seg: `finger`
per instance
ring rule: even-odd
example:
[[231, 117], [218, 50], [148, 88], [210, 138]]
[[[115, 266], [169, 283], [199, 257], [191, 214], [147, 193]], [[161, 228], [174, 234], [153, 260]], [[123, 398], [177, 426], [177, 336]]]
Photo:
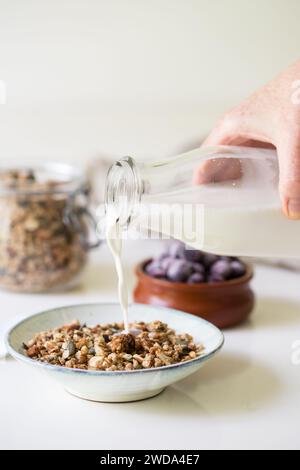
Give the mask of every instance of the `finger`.
[[229, 134], [224, 131], [215, 129], [205, 140], [202, 145], [205, 146], [230, 145], [255, 148], [274, 149], [275, 145], [268, 139], [258, 140], [256, 134], [247, 133], [241, 134], [241, 132], [238, 133], [237, 131], [233, 134]]
[[204, 146], [224, 145], [247, 146], [257, 146], [264, 147], [270, 145], [274, 140], [272, 123], [268, 115], [262, 111], [258, 105], [257, 107], [257, 99], [253, 102], [248, 100], [248, 101], [223, 116], [219, 121], [213, 130], [204, 142]]
[[284, 139], [284, 137], [277, 147], [279, 160], [280, 176], [279, 189], [284, 213], [292, 220], [300, 220], [300, 139]]
[[[199, 165], [194, 174], [193, 184], [207, 184], [209, 183], [226, 181], [238, 179], [241, 177], [241, 168], [239, 159], [229, 158], [219, 158], [205, 161]], [[204, 142], [202, 146], [233, 145], [241, 145], [243, 140], [237, 134], [238, 126], [230, 115], [222, 118], [214, 129]]]
[[230, 130], [225, 126], [224, 128], [221, 123], [210, 133], [203, 143], [203, 146], [207, 146], [228, 145], [240, 145], [240, 142], [245, 139], [240, 137], [236, 130], [232, 129]]
[[200, 164], [195, 171], [193, 180], [193, 184], [206, 184], [239, 179], [241, 176], [241, 165], [239, 159], [229, 158], [219, 158], [215, 159], [207, 160]]

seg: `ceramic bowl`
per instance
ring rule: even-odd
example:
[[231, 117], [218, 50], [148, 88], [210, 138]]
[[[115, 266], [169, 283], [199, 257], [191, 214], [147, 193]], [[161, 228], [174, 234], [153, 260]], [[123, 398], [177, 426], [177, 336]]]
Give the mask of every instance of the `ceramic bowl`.
[[119, 304], [88, 304], [63, 307], [50, 310], [31, 316], [19, 323], [10, 330], [6, 337], [6, 345], [9, 353], [18, 360], [32, 367], [39, 369], [60, 382], [64, 389], [74, 395], [88, 400], [108, 402], [125, 402], [139, 400], [152, 397], [158, 394], [166, 387], [194, 373], [220, 350], [224, 341], [223, 335], [216, 327], [201, 319], [185, 313], [173, 310], [135, 304], [130, 309], [129, 320], [144, 321], [149, 322], [158, 319], [167, 323], [178, 332], [192, 333], [196, 342], [201, 342], [205, 347], [204, 355], [187, 362], [154, 369], [144, 369], [133, 371], [88, 371], [65, 368], [36, 361], [29, 358], [24, 354], [22, 344], [32, 338], [35, 333], [69, 323], [75, 319], [93, 326], [98, 323], [117, 322], [122, 321], [122, 316]]
[[139, 303], [178, 309], [203, 318], [212, 323], [219, 328], [228, 328], [236, 325], [246, 320], [252, 312], [255, 302], [255, 297], [250, 285], [250, 282], [253, 276], [253, 270], [250, 264], [246, 264], [246, 271], [245, 275], [235, 279], [216, 283], [191, 284], [171, 282], [167, 280], [154, 278], [145, 273], [145, 268], [151, 260], [147, 260], [136, 266], [136, 273], [138, 280], [134, 293], [134, 300]]

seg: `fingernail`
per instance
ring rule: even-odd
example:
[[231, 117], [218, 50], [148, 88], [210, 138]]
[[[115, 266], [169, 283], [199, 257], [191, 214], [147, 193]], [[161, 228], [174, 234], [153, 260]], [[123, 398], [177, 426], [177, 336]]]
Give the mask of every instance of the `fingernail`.
[[296, 198], [294, 199], [290, 199], [288, 203], [288, 214], [291, 219], [300, 219], [300, 198]]

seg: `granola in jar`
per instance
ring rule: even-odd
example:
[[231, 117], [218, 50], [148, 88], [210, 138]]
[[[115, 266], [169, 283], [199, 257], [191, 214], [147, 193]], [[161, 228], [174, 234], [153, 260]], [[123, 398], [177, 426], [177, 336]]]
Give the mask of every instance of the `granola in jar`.
[[[82, 200], [85, 206], [87, 202], [83, 190], [84, 184], [80, 177], [72, 173], [72, 168], [67, 165], [55, 164], [37, 168], [21, 167], [14, 169], [0, 168], [0, 287], [19, 292], [39, 292], [66, 287], [74, 283], [84, 266], [87, 258], [85, 242], [87, 235], [87, 227], [80, 213], [77, 201], [79, 195], [83, 195]], [[81, 212], [84, 206], [80, 206]]]

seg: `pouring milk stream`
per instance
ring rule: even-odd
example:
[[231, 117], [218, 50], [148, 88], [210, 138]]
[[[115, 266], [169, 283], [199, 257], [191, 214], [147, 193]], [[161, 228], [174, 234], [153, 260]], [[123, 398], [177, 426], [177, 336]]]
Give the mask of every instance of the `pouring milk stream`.
[[117, 220], [113, 215], [113, 213], [107, 215], [107, 220], [106, 237], [108, 246], [111, 252], [114, 259], [116, 269], [118, 278], [118, 284], [119, 300], [123, 315], [124, 327], [124, 332], [129, 334], [128, 309], [128, 290], [127, 281], [124, 269], [121, 258], [122, 252], [122, 240], [120, 231], [120, 227]]

